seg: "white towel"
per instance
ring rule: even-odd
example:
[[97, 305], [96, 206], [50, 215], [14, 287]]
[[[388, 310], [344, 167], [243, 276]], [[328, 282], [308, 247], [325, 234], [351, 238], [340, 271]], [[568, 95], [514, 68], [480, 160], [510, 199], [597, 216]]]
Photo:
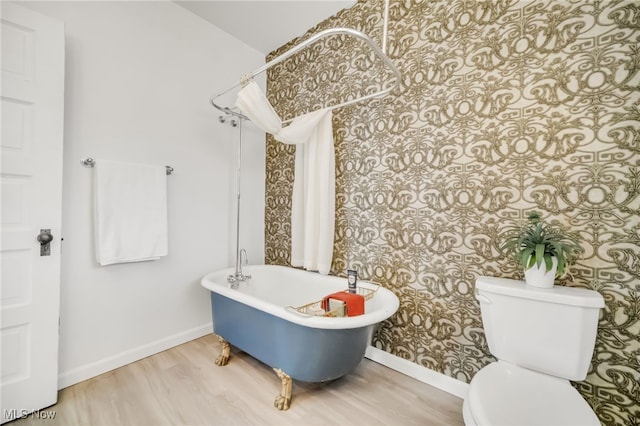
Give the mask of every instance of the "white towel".
[[97, 261], [103, 266], [118, 263], [124, 263], [151, 260], [155, 260], [168, 254], [167, 189], [166, 166], [155, 166], [121, 163], [98, 159], [95, 164], [94, 191], [95, 235]]
[[254, 81], [250, 81], [238, 94], [236, 105], [251, 121], [263, 130], [274, 135], [277, 140], [289, 144], [296, 144], [296, 151], [291, 219], [291, 266], [301, 266], [309, 270], [316, 270], [323, 274], [328, 274], [331, 266], [333, 250], [335, 219], [335, 159], [332, 126], [332, 112], [330, 108], [314, 111], [296, 118], [286, 127], [282, 127], [282, 122], [264, 94]]

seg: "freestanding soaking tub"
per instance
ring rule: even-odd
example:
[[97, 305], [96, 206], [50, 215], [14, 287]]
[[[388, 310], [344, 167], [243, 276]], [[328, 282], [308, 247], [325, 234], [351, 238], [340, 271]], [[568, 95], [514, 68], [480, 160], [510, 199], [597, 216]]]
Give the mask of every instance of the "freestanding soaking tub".
[[249, 280], [233, 284], [227, 283], [227, 276], [234, 273], [233, 268], [210, 273], [201, 280], [202, 285], [211, 291], [212, 314], [215, 334], [219, 337], [223, 347], [222, 352], [216, 361], [216, 365], [227, 365], [230, 351], [229, 344], [234, 346], [273, 368], [282, 381], [282, 393], [276, 398], [275, 406], [282, 411], [289, 408], [291, 397], [292, 379], [307, 382], [323, 382], [338, 378], [353, 371], [363, 358], [376, 324], [388, 318], [395, 313], [399, 305], [399, 300], [391, 291], [367, 282], [359, 281], [358, 286], [365, 291], [375, 290], [365, 304], [365, 311], [363, 315], [348, 317], [329, 317], [309, 315], [294, 309], [321, 299], [329, 294], [347, 289], [347, 279], [275, 265], [247, 266], [243, 272], [252, 276]]

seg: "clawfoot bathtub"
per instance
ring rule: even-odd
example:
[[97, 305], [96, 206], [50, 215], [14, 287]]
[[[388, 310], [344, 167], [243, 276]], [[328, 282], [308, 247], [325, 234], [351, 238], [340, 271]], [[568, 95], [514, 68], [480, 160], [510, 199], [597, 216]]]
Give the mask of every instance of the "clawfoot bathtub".
[[366, 348], [370, 343], [375, 326], [395, 313], [399, 305], [398, 298], [390, 291], [367, 282], [358, 282], [359, 288], [376, 290], [365, 305], [365, 314], [352, 317], [330, 317], [306, 315], [292, 308], [302, 306], [321, 299], [329, 294], [347, 289], [347, 278], [333, 277], [282, 266], [262, 265], [245, 267], [245, 271], [251, 275], [252, 279], [232, 286], [227, 281], [227, 276], [233, 273], [232, 269], [213, 272], [203, 277], [201, 284], [211, 292], [212, 314], [215, 334], [221, 339], [222, 352], [216, 360], [216, 365], [225, 365], [229, 359], [229, 343], [273, 368], [282, 382], [282, 390], [273, 404], [280, 410], [288, 409], [291, 401], [292, 379], [307, 382], [323, 382], [333, 380], [353, 371], [363, 358]]

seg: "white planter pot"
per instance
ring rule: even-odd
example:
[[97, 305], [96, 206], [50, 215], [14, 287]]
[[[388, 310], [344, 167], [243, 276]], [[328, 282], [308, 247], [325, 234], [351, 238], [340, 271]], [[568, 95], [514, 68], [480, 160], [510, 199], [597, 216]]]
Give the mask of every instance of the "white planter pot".
[[524, 272], [526, 285], [541, 288], [552, 288], [554, 285], [557, 268], [557, 259], [552, 256], [552, 268], [547, 273], [544, 261], [540, 266], [535, 265]]

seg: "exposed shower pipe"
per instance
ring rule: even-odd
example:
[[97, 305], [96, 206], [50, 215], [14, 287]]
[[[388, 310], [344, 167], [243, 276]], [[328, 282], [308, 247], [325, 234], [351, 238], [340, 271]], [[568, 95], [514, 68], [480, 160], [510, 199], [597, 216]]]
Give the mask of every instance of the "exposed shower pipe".
[[[242, 160], [242, 118], [229, 120], [232, 127], [238, 127], [239, 131], [239, 136], [237, 156], [237, 166], [236, 170], [237, 174], [236, 186], [237, 184], [236, 199], [237, 204], [236, 219], [236, 239], [235, 243], [236, 253], [235, 270], [233, 274], [227, 276], [227, 281], [231, 284], [237, 284], [251, 278], [251, 275], [242, 273], [242, 259], [244, 254], [245, 264], [247, 261], [247, 255], [246, 250], [240, 248], [240, 218], [241, 196], [241, 182]], [[223, 123], [227, 120], [221, 115], [218, 120]]]

